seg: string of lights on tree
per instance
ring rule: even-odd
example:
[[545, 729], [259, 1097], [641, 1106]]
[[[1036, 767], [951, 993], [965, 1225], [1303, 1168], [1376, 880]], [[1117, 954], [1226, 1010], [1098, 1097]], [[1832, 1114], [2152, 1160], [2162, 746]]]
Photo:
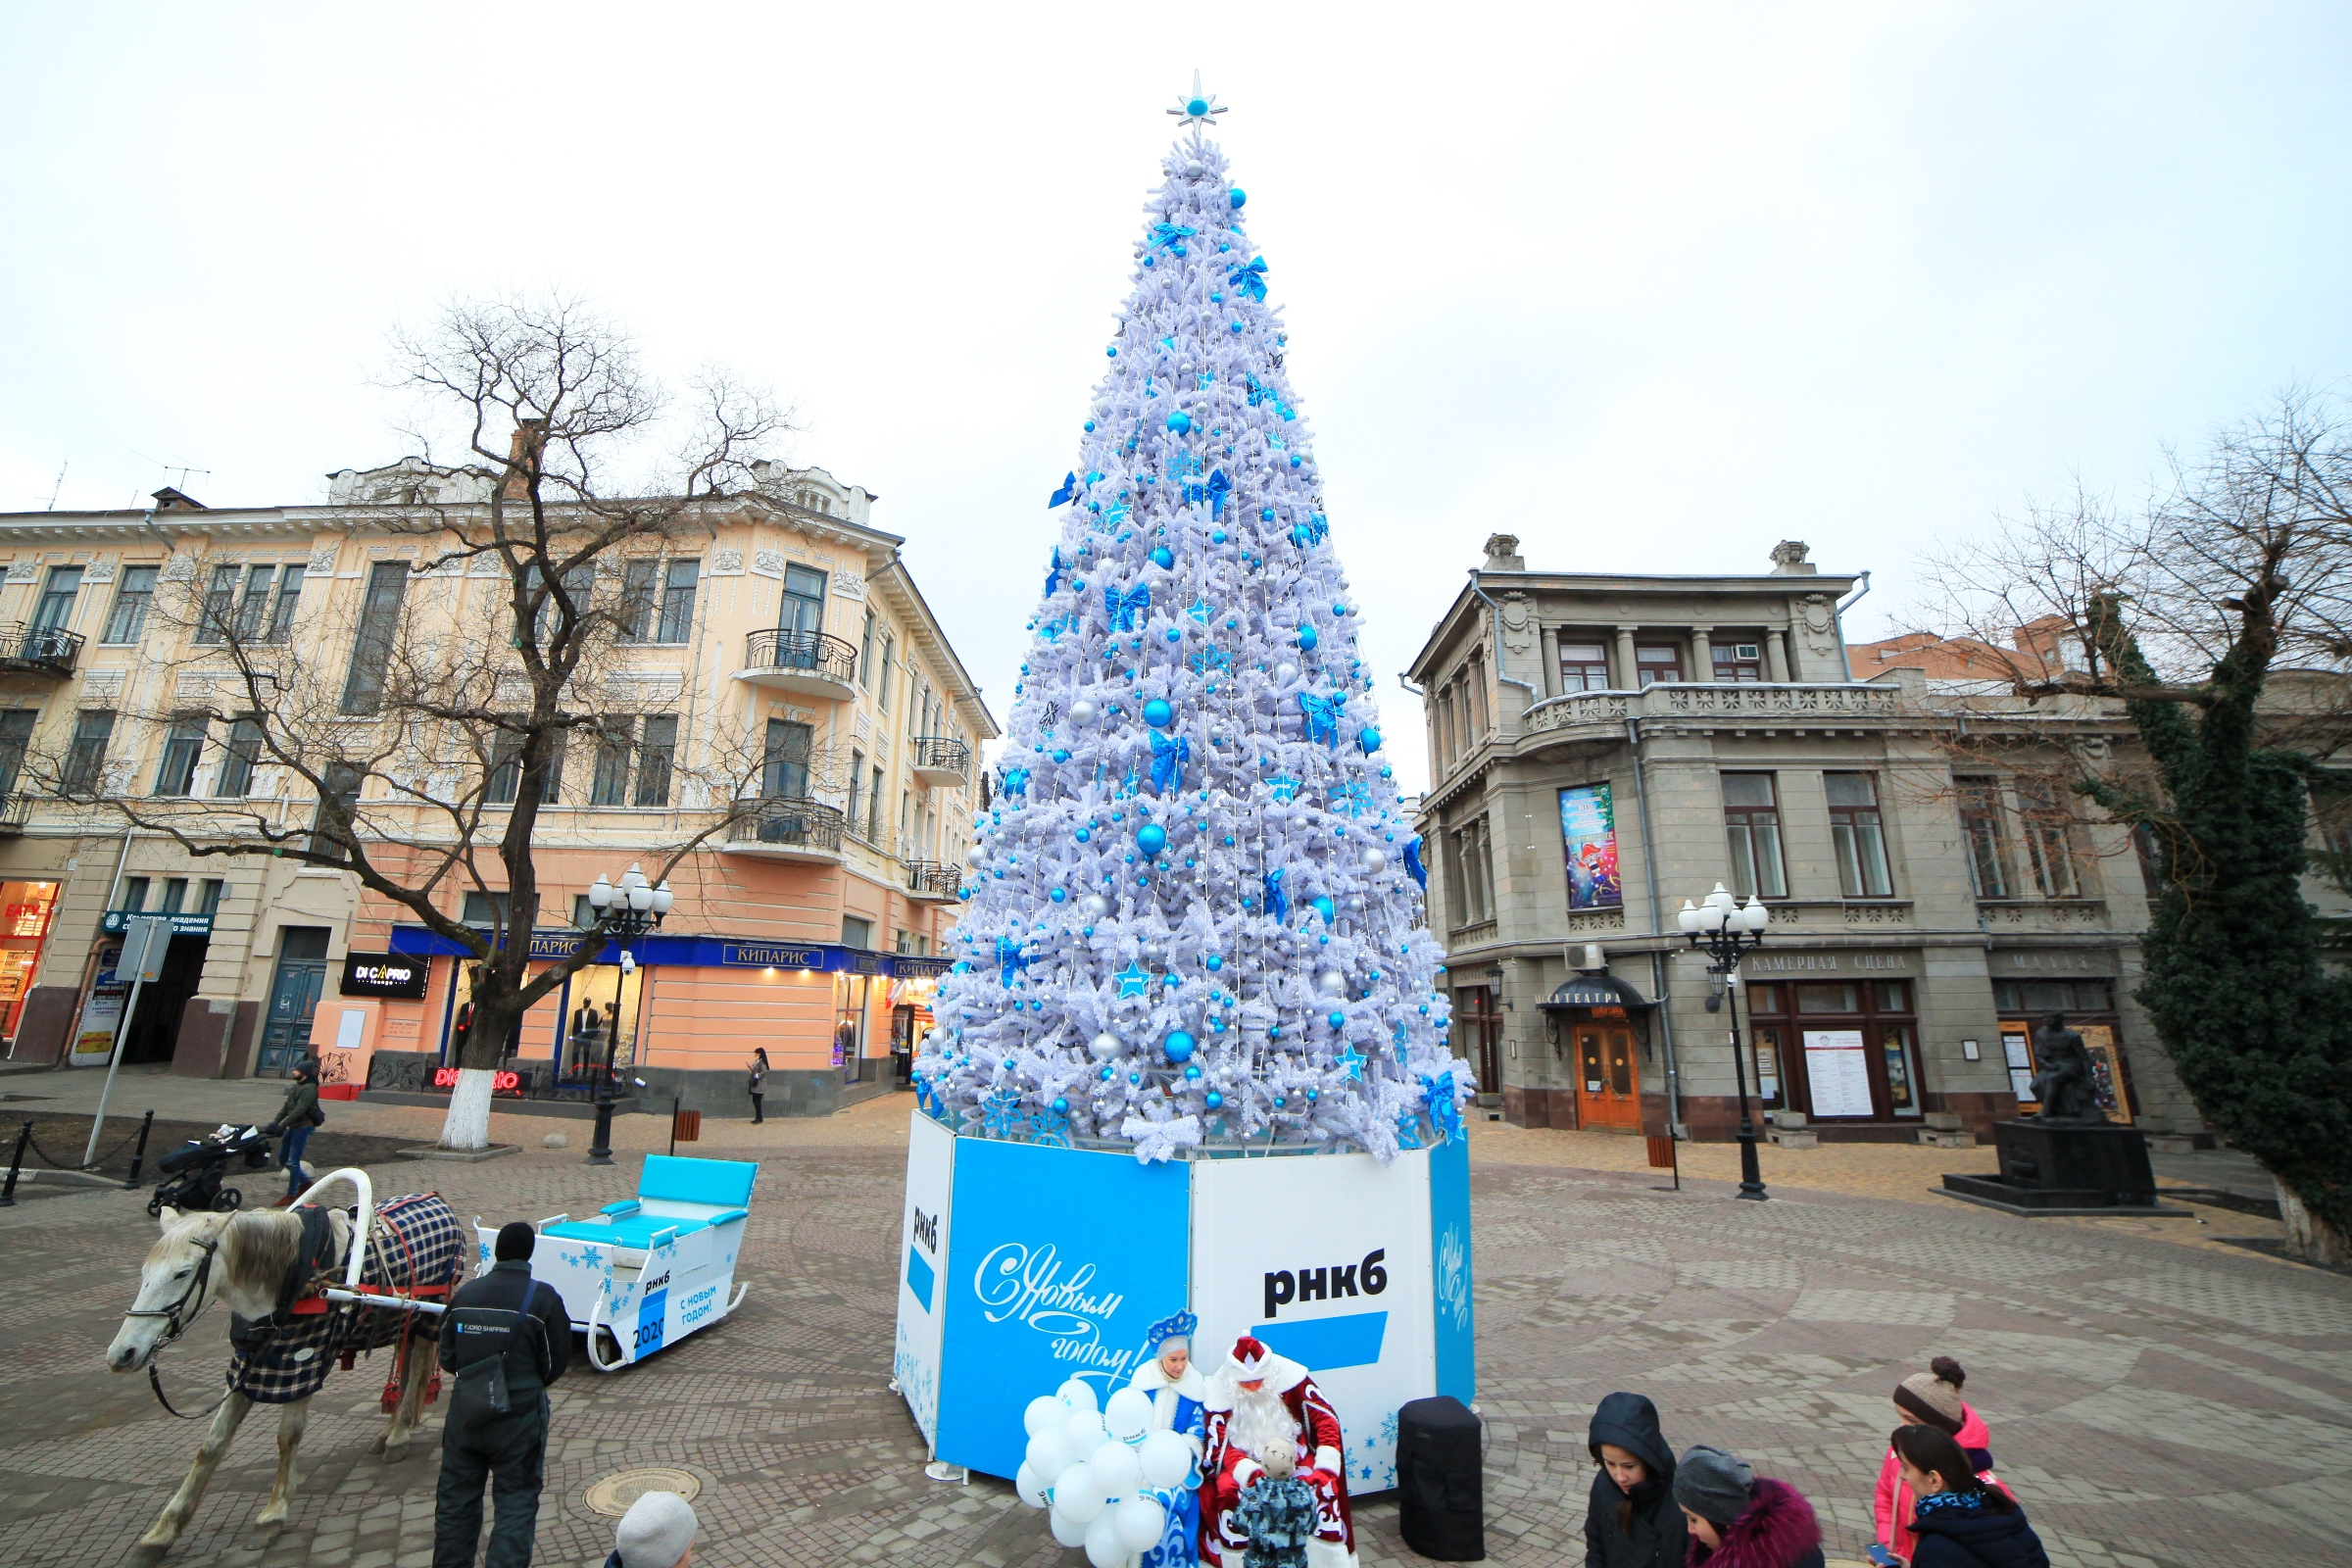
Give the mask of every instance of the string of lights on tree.
[[[1285, 370], [1286, 336], [1222, 151], [1196, 127], [1170, 151], [1137, 244], [1134, 282], [1082, 432], [1081, 460], [1049, 499], [1061, 517], [988, 810], [980, 819], [956, 961], [914, 1073], [926, 1111], [980, 1135], [1130, 1145], [1146, 1160], [1203, 1145], [1258, 1144], [1365, 1150], [1384, 1159], [1456, 1129], [1472, 1076], [1450, 1050], [1441, 950], [1424, 925], [1420, 848], [1398, 800], [1356, 637], [1357, 610], [1333, 548], [1312, 443]], [[1209, 125], [1215, 102], [1197, 93], [1179, 106], [1185, 124]]]

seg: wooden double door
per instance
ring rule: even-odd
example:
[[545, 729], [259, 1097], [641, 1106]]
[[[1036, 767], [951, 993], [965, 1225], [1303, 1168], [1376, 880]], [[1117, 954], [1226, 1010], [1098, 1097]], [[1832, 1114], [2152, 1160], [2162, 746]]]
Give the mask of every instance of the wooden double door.
[[1628, 1022], [1585, 1021], [1571, 1025], [1580, 1127], [1638, 1133], [1642, 1128], [1636, 1032]]

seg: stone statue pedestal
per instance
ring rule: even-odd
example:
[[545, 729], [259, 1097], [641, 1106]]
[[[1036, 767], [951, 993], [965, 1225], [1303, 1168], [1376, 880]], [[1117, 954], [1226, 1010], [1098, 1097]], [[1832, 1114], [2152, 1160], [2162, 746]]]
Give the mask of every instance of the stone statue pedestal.
[[1996, 1122], [1994, 1132], [2000, 1169], [1989, 1175], [1945, 1175], [1944, 1190], [1949, 1196], [2021, 1214], [2054, 1214], [2127, 1212], [2186, 1215], [2187, 1209], [2159, 1207], [2144, 1135], [2134, 1126], [2105, 1122], [2051, 1122], [2036, 1118]]

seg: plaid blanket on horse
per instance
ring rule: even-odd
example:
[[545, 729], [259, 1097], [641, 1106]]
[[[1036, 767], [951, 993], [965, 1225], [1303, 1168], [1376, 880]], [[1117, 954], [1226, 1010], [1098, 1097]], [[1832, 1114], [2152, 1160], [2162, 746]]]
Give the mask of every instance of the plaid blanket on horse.
[[[341, 1356], [392, 1346], [414, 1329], [428, 1355], [435, 1337], [433, 1325], [414, 1325], [416, 1314], [395, 1309], [337, 1305], [325, 1312], [296, 1312], [243, 1326], [228, 1371], [229, 1387], [259, 1403], [291, 1403], [316, 1394]], [[362, 1276], [363, 1286], [392, 1294], [412, 1294], [420, 1287], [446, 1290], [461, 1282], [471, 1249], [454, 1212], [438, 1194], [412, 1194], [389, 1199], [374, 1209]], [[339, 1287], [344, 1271], [339, 1263], [324, 1272]]]

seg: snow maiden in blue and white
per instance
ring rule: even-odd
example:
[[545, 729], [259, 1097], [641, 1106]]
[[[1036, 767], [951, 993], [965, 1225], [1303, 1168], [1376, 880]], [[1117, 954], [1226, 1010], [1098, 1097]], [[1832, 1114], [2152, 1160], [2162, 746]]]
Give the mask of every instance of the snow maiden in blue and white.
[[1191, 1568], [1198, 1562], [1200, 1463], [1204, 1450], [1207, 1381], [1191, 1360], [1192, 1343], [1199, 1319], [1189, 1310], [1154, 1323], [1147, 1334], [1146, 1357], [1131, 1379], [1130, 1388], [1152, 1400], [1151, 1432], [1170, 1432], [1189, 1446], [1193, 1468], [1179, 1485], [1152, 1494], [1168, 1512], [1160, 1543], [1142, 1556], [1140, 1568]]
[[1311, 439], [1286, 372], [1287, 339], [1222, 152], [1196, 129], [1169, 152], [1135, 248], [1134, 283], [1083, 429], [1079, 461], [1049, 498], [1063, 522], [1041, 564], [1044, 586], [990, 810], [979, 820], [970, 902], [956, 931], [959, 954], [916, 1069], [925, 1110], [958, 1130], [1050, 1143], [1129, 1147], [1145, 1161], [1202, 1146], [1272, 1145], [1365, 1151], [1383, 1161], [1457, 1129], [1472, 1074], [1449, 1048], [1440, 948], [1424, 927], [1419, 845], [1399, 805], [1355, 632], [1359, 610], [1340, 567]]

